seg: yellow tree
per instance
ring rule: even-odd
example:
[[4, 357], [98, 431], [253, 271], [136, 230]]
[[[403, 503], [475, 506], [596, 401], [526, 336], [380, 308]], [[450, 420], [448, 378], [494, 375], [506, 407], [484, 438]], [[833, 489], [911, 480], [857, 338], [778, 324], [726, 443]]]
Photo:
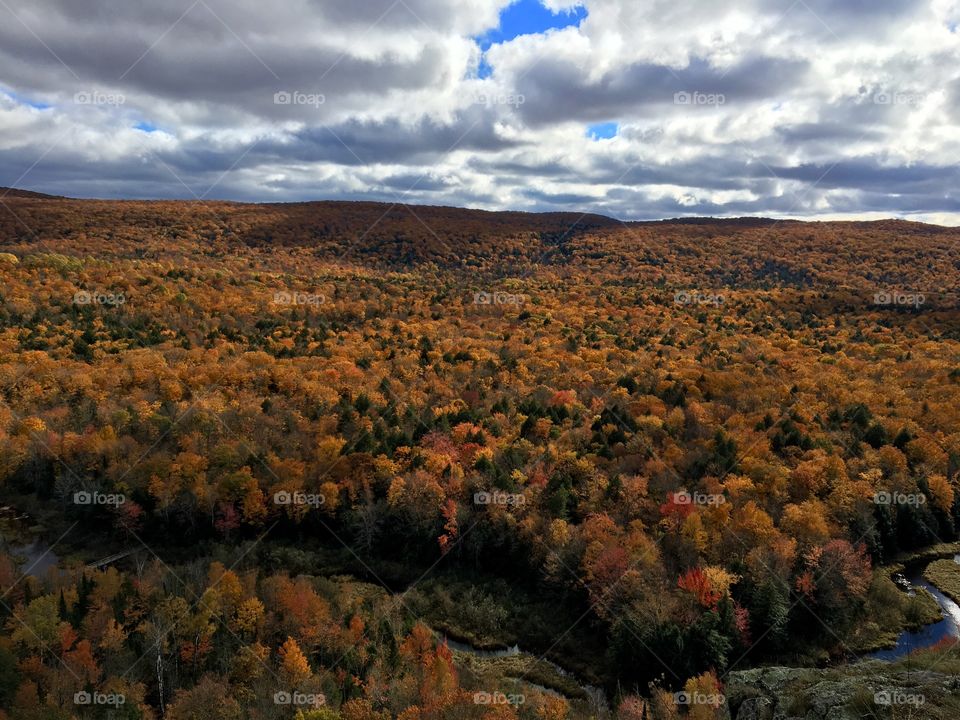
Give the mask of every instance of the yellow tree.
[[279, 667], [281, 679], [290, 687], [296, 687], [308, 679], [312, 673], [308, 660], [293, 637], [288, 636], [287, 639], [279, 649]]

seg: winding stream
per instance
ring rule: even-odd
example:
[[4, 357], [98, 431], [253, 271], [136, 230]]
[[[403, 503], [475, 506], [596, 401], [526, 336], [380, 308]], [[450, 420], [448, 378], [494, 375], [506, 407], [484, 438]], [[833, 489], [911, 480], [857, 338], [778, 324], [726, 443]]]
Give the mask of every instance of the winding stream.
[[[912, 594], [915, 592], [914, 588], [924, 588], [935, 598], [941, 609], [944, 619], [915, 631], [905, 631], [898, 637], [896, 646], [868, 654], [865, 659], [894, 660], [904, 656], [916, 650], [932, 646], [945, 638], [960, 638], [960, 606], [922, 577], [927, 564], [921, 564], [903, 573], [912, 588], [908, 591]], [[956, 554], [953, 559], [960, 565], [960, 554]]]
[[[960, 638], [960, 605], [949, 598], [922, 576], [928, 563], [920, 563], [906, 570], [903, 574], [905, 579], [909, 584], [909, 594], [915, 594], [917, 588], [923, 588], [932, 595], [940, 607], [943, 617], [940, 621], [925, 626], [917, 630], [905, 630], [899, 635], [895, 646], [870, 653], [860, 658], [862, 660], [879, 660], [890, 661], [898, 659], [914, 651], [932, 646], [946, 638]], [[440, 633], [441, 637], [452, 650], [482, 658], [509, 657], [527, 653], [516, 645], [508, 648], [492, 650], [484, 650], [454, 639]], [[578, 685], [589, 698], [596, 709], [608, 708], [605, 694], [601, 689], [578, 681]], [[559, 674], [568, 677], [572, 675], [554, 663], [544, 660], [550, 664]], [[954, 556], [954, 562], [960, 564], [960, 552]], [[548, 692], [557, 693], [545, 688], [540, 688]]]
[[[539, 662], [547, 663], [559, 676], [573, 680], [584, 694], [599, 717], [606, 717], [609, 713], [609, 706], [605, 692], [601, 688], [581, 682], [574, 674], [545, 658], [539, 657]], [[538, 657], [523, 650], [517, 645], [507, 648], [491, 650], [480, 649], [462, 641], [458, 641], [442, 633], [438, 633], [442, 639], [451, 650], [486, 659], [526, 655], [533, 659]], [[523, 683], [551, 695], [562, 696], [560, 692], [524, 679]]]
[[[917, 650], [932, 646], [946, 638], [960, 638], [960, 605], [949, 598], [923, 577], [927, 562], [907, 568], [903, 574], [910, 594], [915, 594], [916, 588], [923, 588], [935, 598], [944, 616], [941, 620], [916, 630], [905, 630], [898, 637], [895, 646], [867, 654], [860, 659], [893, 661]], [[31, 524], [27, 515], [18, 515], [17, 510], [4, 505], [0, 510], [0, 548], [22, 561], [21, 573], [39, 578], [59, 562], [59, 558]], [[536, 656], [523, 650], [517, 645], [507, 648], [492, 650], [481, 649], [439, 633], [451, 650], [486, 659], [523, 655]], [[549, 660], [544, 659], [559, 675], [575, 680], [595, 710], [604, 717], [609, 706], [603, 689], [579, 681], [569, 672]], [[527, 684], [551, 694], [560, 694], [553, 690], [528, 682]], [[960, 552], [952, 559], [960, 565]]]

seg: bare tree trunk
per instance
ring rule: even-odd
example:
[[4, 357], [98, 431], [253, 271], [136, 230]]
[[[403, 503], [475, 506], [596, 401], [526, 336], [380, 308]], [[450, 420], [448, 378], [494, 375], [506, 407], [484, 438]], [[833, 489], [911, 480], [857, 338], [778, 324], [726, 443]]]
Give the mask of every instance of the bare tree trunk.
[[165, 716], [163, 681], [162, 646], [161, 640], [158, 638], [156, 645], [157, 650], [156, 663], [156, 667], [158, 690], [160, 708], [161, 712], [161, 716]]

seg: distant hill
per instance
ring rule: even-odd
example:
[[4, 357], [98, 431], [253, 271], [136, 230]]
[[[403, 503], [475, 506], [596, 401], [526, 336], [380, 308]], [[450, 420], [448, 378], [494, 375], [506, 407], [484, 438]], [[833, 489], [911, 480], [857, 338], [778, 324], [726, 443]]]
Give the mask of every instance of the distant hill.
[[646, 221], [635, 224], [695, 225], [737, 226], [742, 227], [758, 227], [801, 222], [796, 220], [786, 220], [762, 217], [717, 218], [709, 217], [685, 217], [683, 218], [673, 218], [654, 221]]
[[376, 240], [390, 244], [419, 236], [427, 247], [460, 242], [473, 243], [487, 237], [504, 237], [533, 234], [547, 241], [561, 242], [566, 237], [592, 231], [621, 227], [620, 221], [602, 215], [579, 213], [532, 213], [508, 211], [498, 212], [451, 207], [340, 201], [242, 206], [241, 214], [257, 216], [265, 212], [277, 221], [269, 226], [269, 233], [249, 233], [248, 242], [279, 242], [285, 244], [300, 244], [323, 241], [332, 237]]
[[80, 256], [163, 258], [169, 251], [223, 255], [259, 251], [305, 252], [326, 262], [383, 270], [403, 270], [430, 264], [467, 273], [521, 277], [545, 270], [560, 274], [585, 273], [598, 281], [660, 285], [682, 283], [707, 287], [848, 287], [930, 292], [960, 286], [960, 229], [894, 220], [871, 222], [808, 222], [753, 218], [685, 218], [652, 222], [624, 222], [596, 214], [498, 212], [446, 207], [335, 201], [280, 204], [250, 204], [227, 202], [71, 200], [12, 190], [3, 202], [11, 212], [0, 212], [0, 247], [13, 252], [39, 247]]
[[61, 196], [56, 196], [19, 189], [14, 188], [0, 187], [0, 199], [13, 198], [40, 199], [66, 199]]

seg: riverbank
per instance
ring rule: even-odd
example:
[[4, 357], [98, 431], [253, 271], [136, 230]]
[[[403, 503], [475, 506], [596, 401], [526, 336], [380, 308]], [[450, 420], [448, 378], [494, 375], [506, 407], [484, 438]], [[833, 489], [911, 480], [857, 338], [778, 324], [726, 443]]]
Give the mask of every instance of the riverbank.
[[940, 543], [907, 553], [902, 553], [895, 557], [891, 564], [882, 566], [882, 569], [891, 569], [891, 574], [898, 571], [902, 571], [904, 567], [924, 563], [929, 563], [935, 560], [951, 558], [960, 553], [960, 541], [946, 543]]
[[917, 632], [928, 626], [942, 621], [944, 617], [940, 605], [932, 594], [923, 587], [911, 587], [911, 593], [903, 592], [893, 580], [893, 576], [903, 572], [904, 566], [896, 565], [876, 569], [869, 593], [863, 621], [858, 625], [846, 646], [848, 653], [857, 657], [896, 647], [904, 632]]
[[960, 603], [960, 565], [954, 559], [940, 559], [929, 564], [924, 572], [924, 577], [954, 602]]
[[[294, 546], [284, 539], [252, 544], [248, 562], [355, 586], [359, 590], [375, 590], [395, 596], [410, 612], [448, 640], [460, 670], [477, 680], [472, 685], [533, 693], [539, 691], [559, 694], [587, 708], [607, 703], [603, 689], [612, 698], [618, 690], [612, 681], [618, 668], [612, 668], [601, 639], [588, 624], [577, 621], [576, 608], [538, 596], [536, 587], [476, 573], [448, 572], [427, 578], [424, 572], [407, 584], [400, 570], [387, 576], [395, 582], [381, 583], [378, 572], [364, 566], [380, 585], [342, 575], [352, 565], [348, 552], [331, 549], [309, 539]], [[909, 594], [898, 588], [891, 576], [907, 570], [921, 572], [921, 565], [954, 556], [960, 549], [960, 542], [933, 546], [897, 557], [895, 563], [876, 568], [863, 615], [851, 637], [844, 631], [843, 640], [817, 655], [797, 642], [794, 657], [779, 655], [778, 663], [823, 666], [861, 657], [874, 651], [899, 647], [904, 632], [917, 631], [945, 620], [937, 596], [913, 582]], [[104, 547], [108, 540], [99, 540], [94, 557], [83, 558], [91, 553], [82, 525], [74, 529], [60, 518], [54, 509], [30, 506], [46, 520], [43, 536], [65, 554], [61, 563], [68, 566], [110, 556], [117, 549]], [[947, 569], [942, 568], [934, 585], [950, 587], [949, 597], [960, 598], [960, 565], [952, 583], [945, 581]], [[925, 634], [914, 644], [906, 643], [903, 654], [940, 642], [934, 634]], [[203, 548], [203, 556], [213, 558], [223, 547], [214, 544]], [[38, 529], [29, 516], [11, 508], [17, 518], [26, 516], [31, 528]], [[164, 547], [165, 554], [178, 551], [174, 544]], [[558, 627], [572, 628], [557, 637]]]
[[[946, 579], [953, 568], [960, 569], [955, 560], [960, 549], [960, 542], [942, 543], [899, 555], [893, 563], [877, 568], [868, 598], [867, 619], [858, 627], [850, 649], [854, 655], [873, 659], [892, 660], [959, 634], [957, 598], [941, 591], [941, 585], [950, 583]], [[926, 574], [929, 567], [942, 562], [941, 579], [937, 583]], [[960, 596], [960, 578], [954, 590]]]

